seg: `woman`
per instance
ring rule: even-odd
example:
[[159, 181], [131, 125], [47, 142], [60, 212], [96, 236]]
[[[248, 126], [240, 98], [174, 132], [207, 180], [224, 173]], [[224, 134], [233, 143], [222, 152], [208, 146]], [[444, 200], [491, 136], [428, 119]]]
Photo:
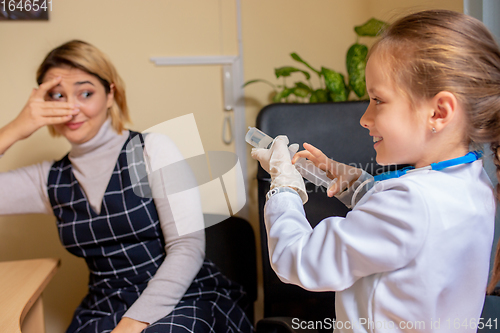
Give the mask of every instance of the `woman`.
[[[124, 129], [124, 124], [129, 121], [128, 110], [123, 82], [106, 56], [91, 44], [74, 40], [66, 43], [51, 51], [40, 66], [37, 73], [38, 89], [34, 89], [25, 107], [13, 121], [0, 129], [0, 155], [14, 143], [29, 136], [41, 127], [48, 126], [52, 135], [65, 137], [73, 146], [67, 156], [56, 162], [46, 162], [0, 174], [0, 214], [43, 213], [56, 215], [61, 242], [72, 253], [85, 259], [90, 271], [88, 294], [76, 310], [68, 332], [209, 332], [251, 332], [253, 327], [237, 303], [244, 295], [241, 289], [221, 275], [213, 264], [204, 260], [204, 230], [179, 236], [176, 225], [203, 223], [200, 200], [196, 189], [177, 194], [174, 199], [148, 198], [135, 195], [136, 184], [131, 184], [130, 175], [134, 168], [144, 168], [147, 163], [152, 166], [166, 165], [182, 160], [182, 156], [171, 140], [159, 134], [144, 135]], [[137, 165], [128, 165], [127, 154], [132, 139], [138, 135], [140, 139], [139, 149], [148, 153]], [[176, 209], [176, 222], [173, 218], [172, 207]]]

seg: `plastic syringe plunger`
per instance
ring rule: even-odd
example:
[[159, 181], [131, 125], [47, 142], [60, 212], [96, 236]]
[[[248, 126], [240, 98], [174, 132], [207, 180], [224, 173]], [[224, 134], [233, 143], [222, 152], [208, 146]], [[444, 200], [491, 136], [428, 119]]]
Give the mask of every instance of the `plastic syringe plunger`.
[[[327, 177], [326, 172], [316, 167], [313, 162], [310, 161], [303, 158], [296, 160], [295, 167], [302, 177], [308, 180], [317, 186], [323, 186], [328, 189], [331, 183], [335, 181]], [[247, 133], [245, 137], [246, 142], [256, 148], [270, 148], [271, 145], [274, 139], [258, 129], [254, 127], [249, 127], [249, 131]]]
[[274, 139], [258, 129], [254, 127], [249, 127], [249, 131], [247, 133], [245, 137], [245, 141], [251, 145], [256, 148], [270, 148], [271, 145]]
[[304, 158], [299, 158], [295, 163], [295, 167], [302, 177], [308, 180], [317, 186], [322, 186], [328, 189], [333, 181], [337, 181], [331, 179], [327, 176], [325, 171], [322, 170], [315, 166], [313, 162]]

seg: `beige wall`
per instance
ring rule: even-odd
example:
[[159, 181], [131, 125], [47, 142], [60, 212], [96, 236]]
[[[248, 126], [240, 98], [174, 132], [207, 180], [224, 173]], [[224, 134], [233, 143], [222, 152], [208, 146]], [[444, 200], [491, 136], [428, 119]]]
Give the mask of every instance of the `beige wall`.
[[[82, 39], [92, 43], [109, 55], [126, 83], [134, 130], [142, 130], [169, 119], [194, 112], [205, 150], [234, 150], [233, 145], [227, 146], [220, 139], [223, 121], [220, 66], [156, 67], [148, 60], [151, 56], [237, 55], [236, 7], [233, 0], [151, 0], [147, 1], [117, 0], [53, 0], [53, 11], [48, 22], [0, 22], [0, 98], [1, 102], [0, 124], [5, 124], [14, 118], [24, 105], [31, 90], [35, 85], [34, 74], [38, 65], [49, 50], [69, 39]], [[462, 11], [462, 0], [436, 0], [432, 1], [402, 0], [242, 0], [243, 57], [245, 79], [262, 78], [274, 81], [272, 68], [293, 63], [288, 54], [295, 51], [316, 67], [324, 66], [344, 72], [344, 59], [347, 48], [356, 40], [352, 28], [373, 16], [386, 20], [409, 10], [432, 8], [445, 8]], [[83, 260], [67, 254], [59, 243], [54, 219], [48, 216], [32, 215], [0, 217], [0, 260], [7, 260], [44, 257], [57, 257], [62, 259], [62, 266], [45, 293], [47, 327], [49, 332], [61, 332], [68, 324], [73, 311], [85, 293], [87, 274]], [[70, 146], [63, 140], [50, 138], [45, 130], [40, 130], [28, 139], [14, 145], [1, 160], [0, 171], [5, 171], [42, 160], [62, 157]], [[248, 125], [254, 125], [257, 113], [268, 101], [269, 90], [263, 84], [246, 88], [246, 117]], [[257, 223], [254, 173], [257, 165], [249, 160], [249, 182], [252, 195], [249, 199], [252, 225], [257, 229]]]

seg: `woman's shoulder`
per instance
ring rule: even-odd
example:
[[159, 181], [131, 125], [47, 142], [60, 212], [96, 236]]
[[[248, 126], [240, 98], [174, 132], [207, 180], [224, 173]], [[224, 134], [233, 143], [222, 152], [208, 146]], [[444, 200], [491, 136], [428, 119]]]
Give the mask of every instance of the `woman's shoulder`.
[[171, 138], [164, 134], [153, 132], [149, 133], [142, 133], [144, 140], [145, 152], [150, 162], [153, 169], [180, 161], [184, 159], [184, 158], [181, 152], [174, 141]]
[[168, 135], [160, 133], [154, 132], [145, 132], [147, 133], [142, 133], [142, 134], [145, 139], [145, 144], [152, 147], [160, 146], [164, 145], [176, 147], [176, 146], [174, 142]]
[[129, 130], [129, 139], [127, 144], [142, 145], [150, 152], [170, 152], [173, 150], [178, 150], [178, 149], [174, 141], [167, 135], [155, 132], [140, 132]]

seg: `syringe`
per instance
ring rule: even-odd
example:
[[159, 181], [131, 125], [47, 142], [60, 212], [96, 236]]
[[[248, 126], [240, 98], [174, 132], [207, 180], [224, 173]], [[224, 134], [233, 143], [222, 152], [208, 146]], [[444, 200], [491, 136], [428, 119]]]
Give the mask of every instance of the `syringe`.
[[[322, 170], [315, 166], [313, 162], [304, 158], [300, 158], [294, 163], [295, 167], [302, 177], [308, 180], [317, 186], [323, 186], [328, 189], [332, 182], [336, 181], [335, 179], [333, 180], [327, 177], [326, 172]], [[249, 127], [249, 131], [247, 133], [245, 137], [245, 141], [251, 145], [256, 148], [270, 148], [271, 145], [274, 139], [258, 129], [254, 127]]]

